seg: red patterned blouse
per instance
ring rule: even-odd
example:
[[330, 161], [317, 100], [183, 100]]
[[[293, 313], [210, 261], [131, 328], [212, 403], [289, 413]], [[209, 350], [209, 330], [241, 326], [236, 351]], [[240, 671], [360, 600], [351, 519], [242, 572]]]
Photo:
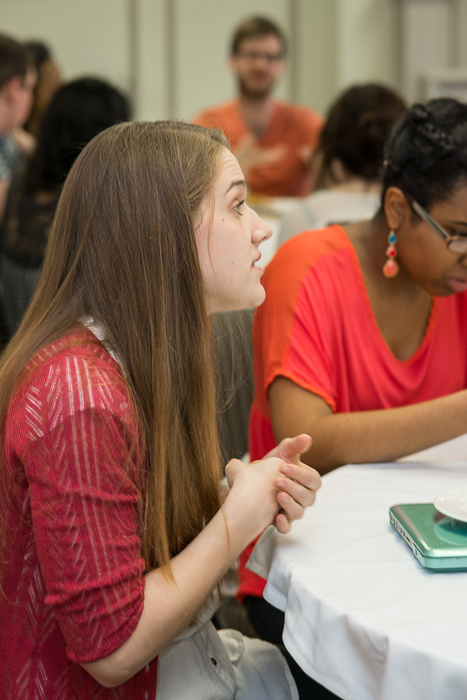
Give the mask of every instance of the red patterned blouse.
[[[79, 664], [103, 658], [121, 646], [132, 633], [142, 613], [144, 597], [144, 563], [140, 554], [141, 499], [136, 484], [145, 471], [139, 450], [135, 448], [137, 425], [119, 365], [88, 330], [73, 334], [42, 350], [31, 362], [29, 372], [12, 400], [4, 427], [6, 462], [13, 476], [14, 497], [0, 499], [1, 507], [7, 508], [8, 530], [3, 586], [4, 596], [0, 601], [0, 696], [5, 699], [85, 700], [119, 698], [142, 700], [156, 696], [157, 659], [119, 688], [104, 689]], [[0, 488], [6, 489], [3, 475]]]

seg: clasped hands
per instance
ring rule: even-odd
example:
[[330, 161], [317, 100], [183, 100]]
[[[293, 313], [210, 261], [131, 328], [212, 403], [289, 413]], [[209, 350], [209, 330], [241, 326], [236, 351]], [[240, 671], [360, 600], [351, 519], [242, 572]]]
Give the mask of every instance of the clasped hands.
[[307, 451], [311, 445], [311, 438], [305, 434], [301, 434], [292, 438], [286, 438], [261, 460], [254, 462], [249, 465], [236, 460], [231, 460], [226, 468], [226, 474], [229, 485], [232, 488], [235, 481], [246, 479], [249, 483], [251, 497], [256, 495], [258, 509], [270, 507], [271, 521], [280, 533], [285, 534], [290, 531], [292, 521], [299, 519], [303, 516], [304, 510], [315, 502], [316, 491], [320, 488], [321, 478], [318, 472], [300, 461], [301, 454]]

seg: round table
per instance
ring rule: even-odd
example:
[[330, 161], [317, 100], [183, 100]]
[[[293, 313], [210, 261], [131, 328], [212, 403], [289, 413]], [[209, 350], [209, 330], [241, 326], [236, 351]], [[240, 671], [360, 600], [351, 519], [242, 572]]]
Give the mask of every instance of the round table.
[[[268, 580], [264, 595], [268, 601], [285, 612], [284, 644], [305, 672], [345, 700], [464, 700], [467, 696], [467, 572], [433, 573], [422, 568], [405, 543], [389, 525], [388, 508], [397, 503], [431, 502], [438, 493], [467, 483], [467, 437], [423, 453], [424, 461], [417, 461], [417, 455], [407, 462], [345, 466], [325, 476], [315, 504], [286, 536], [278, 535], [272, 527], [266, 531], [252, 554], [249, 566]], [[431, 457], [439, 461], [426, 461]]]

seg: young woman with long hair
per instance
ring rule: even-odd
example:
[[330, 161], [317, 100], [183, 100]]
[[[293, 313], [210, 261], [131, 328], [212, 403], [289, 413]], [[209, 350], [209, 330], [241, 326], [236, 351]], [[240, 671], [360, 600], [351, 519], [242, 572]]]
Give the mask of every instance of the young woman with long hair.
[[234, 460], [225, 468], [230, 488], [222, 505], [210, 346], [209, 312], [259, 305], [264, 298], [258, 247], [271, 231], [245, 204], [245, 177], [221, 134], [183, 123], [124, 123], [102, 132], [81, 152], [66, 181], [59, 202], [38, 289], [20, 327], [0, 361], [1, 471], [1, 598], [0, 685], [2, 697], [62, 699], [81, 698], [186, 699], [297, 697], [294, 683], [279, 650], [231, 631], [220, 637], [208, 621], [214, 607], [216, 584], [247, 543], [271, 523], [284, 533], [311, 503], [320, 482], [318, 473], [298, 461], [311, 440], [305, 434], [287, 440], [266, 459], [250, 465]]

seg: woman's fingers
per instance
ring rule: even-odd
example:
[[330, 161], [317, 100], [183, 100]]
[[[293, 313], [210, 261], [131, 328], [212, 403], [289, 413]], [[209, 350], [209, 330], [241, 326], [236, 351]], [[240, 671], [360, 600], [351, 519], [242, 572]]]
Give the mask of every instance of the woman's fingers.
[[304, 511], [306, 507], [297, 502], [294, 498], [284, 491], [280, 491], [277, 495], [277, 500], [280, 507], [283, 511], [285, 515], [289, 522], [303, 518]]
[[319, 489], [321, 485], [321, 479], [320, 475], [316, 470], [301, 463], [296, 465], [288, 463], [286, 464], [282, 464], [279, 468], [280, 472], [290, 479], [300, 484], [306, 488], [315, 491]]
[[[291, 522], [301, 518], [306, 507], [310, 506], [314, 503], [316, 490], [321, 486], [321, 478], [317, 471], [301, 463], [293, 464], [276, 455], [251, 465], [246, 465], [239, 460], [231, 460], [226, 467], [226, 477], [231, 488], [235, 482], [236, 489], [240, 488], [245, 494], [244, 503], [256, 509], [255, 514], [260, 515], [258, 508], [261, 504], [261, 511], [267, 519], [268, 508], [270, 516], [279, 532], [285, 534], [290, 530]], [[304, 435], [285, 441], [290, 447], [289, 454], [298, 447], [305, 448], [309, 443], [309, 437]], [[252, 494], [264, 494], [258, 502]]]
[[316, 494], [316, 489], [308, 488], [295, 481], [285, 478], [283, 479], [279, 478], [274, 480], [274, 486], [294, 500], [297, 504], [303, 508], [309, 507], [314, 503]]
[[275, 519], [274, 525], [278, 531], [282, 534], [286, 534], [290, 531], [291, 527], [291, 523], [283, 512], [279, 512]]
[[300, 434], [292, 438], [286, 438], [280, 442], [280, 444], [267, 454], [265, 458], [270, 457], [277, 457], [284, 460], [284, 461], [296, 464], [301, 464], [300, 459], [300, 455], [306, 452], [310, 447], [312, 443], [312, 440], [310, 436], [306, 434]]
[[286, 456], [294, 457], [299, 457], [301, 454], [306, 453], [311, 446], [312, 440], [310, 436], [303, 433], [291, 438], [287, 438], [282, 441], [279, 446], [282, 458], [287, 461]]
[[302, 518], [305, 508], [310, 506], [314, 503], [316, 495], [316, 490], [321, 486], [321, 479], [319, 474], [312, 468], [303, 465], [292, 465], [289, 463], [281, 465], [279, 469], [285, 478], [279, 477], [274, 480], [274, 486], [279, 489], [277, 499], [281, 509], [275, 520], [275, 525], [279, 532], [285, 534], [290, 530], [291, 522]]

